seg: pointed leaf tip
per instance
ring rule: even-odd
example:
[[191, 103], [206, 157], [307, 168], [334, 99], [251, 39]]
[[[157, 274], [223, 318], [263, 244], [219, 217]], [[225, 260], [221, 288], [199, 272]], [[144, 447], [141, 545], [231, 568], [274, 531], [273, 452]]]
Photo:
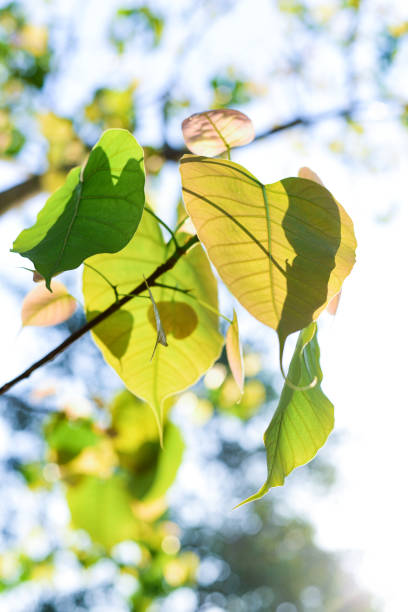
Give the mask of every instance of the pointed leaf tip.
[[243, 501], [240, 505], [260, 498], [268, 492], [270, 488], [283, 485], [286, 477], [297, 467], [309, 462], [325, 443], [334, 425], [334, 407], [324, 394], [321, 388], [322, 375], [319, 362], [320, 354], [316, 331], [317, 324], [313, 323], [300, 332], [295, 351], [290, 364], [288, 377], [299, 386], [303, 386], [315, 377], [318, 381], [315, 386], [305, 391], [295, 390], [285, 383], [279, 402], [271, 421], [264, 435], [267, 459], [267, 480], [258, 492]]
[[228, 362], [233, 376], [240, 390], [241, 394], [243, 393], [244, 383], [244, 367], [239, 334], [238, 321], [235, 309], [233, 315], [233, 320], [228, 329], [226, 337], [226, 349]]
[[28, 293], [24, 299], [22, 306], [21, 317], [23, 326], [49, 326], [56, 325], [66, 320], [72, 316], [76, 309], [77, 305], [75, 298], [69, 294], [65, 286], [61, 283], [57, 281], [51, 281], [51, 293], [46, 287], [43, 280], [41, 283]]
[[252, 122], [247, 116], [239, 111], [231, 109], [217, 109], [194, 114], [183, 121], [182, 126], [183, 135], [187, 148], [193, 153], [210, 157], [218, 155], [232, 148], [249, 144], [254, 139], [255, 134]]

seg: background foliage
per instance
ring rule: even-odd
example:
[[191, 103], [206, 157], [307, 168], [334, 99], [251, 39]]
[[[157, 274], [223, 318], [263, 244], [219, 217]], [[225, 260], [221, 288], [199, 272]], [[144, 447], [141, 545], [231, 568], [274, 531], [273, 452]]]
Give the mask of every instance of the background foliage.
[[[225, 375], [224, 355], [204, 384], [179, 399], [165, 433], [168, 458], [160, 454], [156, 431], [144, 405], [123, 392], [88, 340], [81, 341], [51, 367], [57, 382], [51, 389], [47, 373], [27, 384], [17, 395], [1, 399], [5, 431], [13, 441], [4, 457], [3, 486], [7, 500], [2, 517], [3, 606], [11, 610], [37, 610], [119, 609], [242, 610], [375, 610], [374, 600], [353, 585], [335, 556], [318, 548], [311, 525], [291, 512], [280, 497], [267, 499], [231, 519], [217, 498], [220, 511], [202, 515], [198, 493], [181, 492], [184, 475], [169, 504], [164, 494], [176, 475], [183, 451], [190, 458], [192, 446], [200, 448], [196, 469], [212, 473], [214, 490], [220, 490], [231, 508], [262, 481], [255, 469], [261, 452], [258, 441], [250, 443], [251, 431], [258, 423], [257, 437], [270, 417], [276, 396], [271, 371], [254, 366], [240, 404], [232, 378]], [[57, 3], [3, 3], [0, 10], [0, 150], [8, 168], [19, 168], [13, 185], [4, 185], [0, 198], [1, 212], [17, 204], [25, 206], [13, 210], [19, 229], [35, 216], [44, 193], [60, 187], [69, 169], [82, 162], [105, 128], [131, 129], [144, 144], [149, 201], [169, 222], [176, 220], [179, 193], [174, 186], [175, 163], [183, 153], [180, 124], [189, 113], [208, 108], [239, 107], [254, 118], [258, 144], [267, 138], [290, 138], [296, 150], [319, 137], [330, 153], [351, 164], [382, 170], [392, 163], [392, 149], [385, 151], [370, 123], [376, 109], [398, 121], [403, 134], [407, 115], [404, 85], [392, 78], [406, 52], [406, 24], [380, 3], [346, 2], [316, 3], [272, 2], [265, 23], [243, 2], [189, 2], [173, 7], [159, 2], [124, 7], [113, 3], [98, 9], [92, 4], [80, 11], [70, 2], [65, 9]], [[4, 281], [19, 300], [30, 287], [30, 275], [13, 273], [3, 272]], [[332, 468], [317, 460], [310, 465], [310, 486], [327, 486], [332, 476]], [[57, 340], [80, 324], [80, 313], [42, 340], [36, 335], [34, 349]], [[245, 54], [238, 54], [244, 35], [228, 26], [236, 11], [251, 17], [247, 22]], [[257, 363], [259, 346], [246, 346], [248, 364]], [[63, 399], [67, 384], [80, 390], [74, 399]], [[24, 506], [32, 509], [32, 521], [25, 518]], [[67, 276], [67, 283], [75, 294], [75, 279]], [[253, 39], [263, 38], [261, 54]], [[93, 53], [97, 39], [101, 55]], [[100, 507], [109, 508], [101, 517]]]

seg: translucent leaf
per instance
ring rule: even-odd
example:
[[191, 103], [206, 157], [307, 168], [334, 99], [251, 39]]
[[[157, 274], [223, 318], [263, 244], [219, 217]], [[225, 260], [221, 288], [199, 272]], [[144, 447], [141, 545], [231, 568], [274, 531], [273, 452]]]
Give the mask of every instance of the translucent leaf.
[[77, 303], [74, 297], [69, 294], [65, 286], [60, 282], [53, 280], [51, 283], [52, 294], [46, 287], [43, 281], [25, 296], [22, 306], [21, 317], [23, 326], [49, 326], [56, 325], [66, 320], [72, 316], [76, 309]]
[[290, 364], [288, 376], [296, 385], [303, 386], [316, 376], [319, 382], [316, 386], [305, 391], [295, 391], [285, 383], [278, 406], [264, 435], [267, 457], [267, 480], [258, 492], [241, 503], [244, 503], [258, 499], [267, 493], [270, 488], [283, 485], [285, 478], [293, 469], [310, 461], [324, 444], [333, 428], [334, 424], [334, 407], [321, 390], [322, 375], [319, 362], [320, 353], [316, 333], [316, 324], [313, 323], [300, 332], [295, 351]]
[[327, 312], [333, 316], [335, 316], [337, 312], [337, 310], [340, 302], [341, 294], [341, 290], [329, 303], [327, 307]]
[[323, 183], [319, 176], [312, 170], [307, 167], [303, 167], [299, 169], [298, 175], [300, 178], [304, 178], [315, 182], [321, 185], [323, 185]]
[[244, 369], [242, 353], [239, 334], [238, 321], [235, 310], [234, 309], [233, 321], [228, 329], [226, 337], [226, 351], [229, 365], [234, 378], [241, 392], [243, 392], [244, 382]]
[[83, 170], [76, 168], [71, 170], [64, 185], [57, 190], [48, 200], [38, 215], [35, 225], [21, 233], [14, 243], [12, 250], [30, 259], [39, 273], [43, 275], [49, 289], [51, 277], [63, 271], [76, 268], [88, 257], [97, 253], [110, 253], [119, 251], [128, 243], [137, 229], [144, 208], [144, 183], [143, 150], [131, 134], [125, 130], [113, 129], [105, 132], [93, 149]]
[[182, 126], [183, 135], [187, 148], [197, 155], [214, 156], [218, 155], [234, 147], [242, 146], [251, 142], [255, 136], [253, 125], [250, 119], [244, 114], [236, 110], [230, 109], [220, 109], [216, 110], [211, 110], [200, 113], [194, 114], [183, 121]]
[[252, 315], [278, 332], [281, 356], [287, 335], [307, 326], [318, 317], [327, 304], [339, 291], [344, 280], [354, 266], [356, 242], [351, 219], [326, 188], [304, 178], [288, 178], [274, 184], [264, 185], [243, 167], [227, 160], [204, 158], [187, 155], [182, 158], [180, 166], [185, 204], [199, 236], [219, 274], [231, 292]]
[[[181, 258], [174, 268], [159, 278], [161, 283], [190, 293], [162, 287], [150, 287], [167, 337], [168, 347], [158, 345], [154, 359], [150, 360], [157, 333], [152, 305], [149, 299], [135, 298], [93, 330], [93, 336], [105, 359], [116, 371], [130, 390], [151, 405], [160, 429], [162, 425], [163, 400], [167, 397], [188, 387], [198, 380], [216, 360], [222, 347], [222, 337], [218, 330], [218, 316], [211, 310], [201, 305], [199, 299], [218, 311], [217, 285], [208, 260], [201, 246], [197, 245]], [[119, 295], [128, 293], [146, 278], [171, 255], [173, 247], [165, 244], [157, 221], [151, 215], [144, 215], [137, 234], [121, 252], [116, 254], [94, 256], [89, 262], [95, 270], [85, 266], [83, 281], [83, 289], [87, 312], [101, 311], [108, 307], [115, 299], [112, 289], [96, 270], [116, 285]], [[117, 345], [125, 348], [119, 356]]]

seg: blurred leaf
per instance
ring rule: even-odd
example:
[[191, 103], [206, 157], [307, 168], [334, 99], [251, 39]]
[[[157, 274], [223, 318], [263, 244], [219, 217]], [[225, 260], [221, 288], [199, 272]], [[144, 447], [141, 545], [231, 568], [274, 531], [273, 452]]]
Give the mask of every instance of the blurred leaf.
[[125, 43], [140, 38], [139, 33], [144, 31], [148, 33], [151, 40], [151, 46], [155, 47], [158, 46], [161, 40], [164, 26], [164, 19], [158, 14], [154, 12], [147, 6], [142, 6], [135, 8], [122, 8], [117, 11], [117, 15], [112, 24], [111, 29], [111, 40], [116, 46], [119, 52], [123, 52]]
[[39, 214], [35, 225], [21, 233], [14, 243], [12, 250], [31, 259], [35, 267], [44, 277], [49, 289], [51, 277], [63, 271], [76, 268], [88, 257], [96, 253], [118, 252], [127, 244], [137, 229], [144, 208], [144, 182], [143, 151], [131, 134], [121, 130], [108, 130], [94, 147], [84, 169], [76, 168], [69, 173], [66, 183], [50, 198]]
[[198, 155], [211, 156], [215, 156], [228, 150], [235, 147], [242, 146], [251, 142], [255, 136], [254, 129], [251, 120], [245, 115], [238, 111], [230, 109], [210, 110], [192, 115], [183, 121], [182, 126], [183, 135], [187, 148], [194, 153]]
[[132, 499], [127, 487], [127, 482], [124, 476], [118, 474], [106, 479], [102, 479], [95, 476], [84, 476], [79, 482], [68, 487], [67, 494], [67, 500], [71, 515], [73, 526], [78, 529], [83, 529], [88, 532], [93, 541], [109, 549], [116, 544], [124, 540], [137, 538], [140, 532], [140, 523], [134, 516], [131, 509]]
[[23, 326], [49, 326], [56, 325], [66, 320], [72, 316], [76, 309], [77, 305], [75, 298], [70, 295], [64, 285], [57, 281], [51, 280], [51, 293], [47, 289], [43, 281], [36, 287], [27, 294], [23, 301], [21, 315]]
[[96, 445], [102, 437], [94, 431], [91, 422], [84, 419], [80, 419], [73, 421], [68, 420], [63, 414], [58, 414], [49, 421], [45, 428], [45, 437], [48, 445], [56, 454], [56, 458], [58, 463], [64, 464], [76, 457], [82, 450], [90, 446]]
[[257, 493], [246, 499], [243, 503], [259, 499], [268, 492], [271, 487], [283, 485], [285, 478], [293, 469], [310, 461], [324, 444], [333, 428], [334, 424], [334, 407], [321, 390], [322, 373], [319, 362], [320, 353], [316, 333], [317, 325], [313, 323], [300, 332], [295, 351], [290, 364], [288, 376], [293, 383], [299, 386], [306, 386], [316, 376], [319, 382], [316, 386], [305, 391], [294, 390], [285, 383], [279, 403], [264, 436], [264, 441], [266, 446], [268, 475], [265, 483]]
[[[110, 316], [105, 327], [97, 326], [93, 332], [94, 338], [107, 362], [113, 367], [129, 389], [152, 406], [158, 425], [162, 428], [164, 399], [192, 385], [213, 363], [221, 350], [222, 338], [218, 330], [218, 316], [197, 301], [202, 300], [212, 308], [218, 310], [217, 285], [207, 258], [199, 244], [190, 250], [176, 265], [173, 269], [162, 276], [160, 282], [184, 291], [189, 290], [190, 294], [162, 287], [151, 287], [167, 337], [168, 347], [158, 346], [154, 359], [150, 362], [151, 352], [157, 335], [152, 306], [149, 299], [135, 298], [124, 305], [120, 311]], [[83, 286], [86, 309], [92, 311], [103, 311], [114, 301], [111, 287], [96, 271], [103, 273], [107, 279], [114, 280], [119, 295], [128, 293], [170, 256], [173, 243], [166, 245], [157, 222], [152, 216], [145, 214], [136, 235], [119, 254], [92, 257], [89, 262], [95, 270], [88, 267], [84, 269]], [[121, 327], [118, 337], [114, 338], [116, 322], [120, 312], [128, 312], [133, 319], [127, 330], [129, 339], [126, 351], [119, 360], [115, 355], [115, 343], [123, 340], [126, 331]], [[190, 318], [184, 322], [179, 320], [178, 313], [189, 311], [194, 311], [197, 324], [193, 329]], [[161, 311], [162, 304], [167, 304]]]
[[155, 473], [154, 479], [147, 493], [141, 500], [145, 502], [157, 499], [162, 497], [173, 483], [177, 474], [178, 469], [181, 463], [184, 449], [184, 443], [179, 428], [169, 421], [165, 428], [163, 449], [160, 450], [157, 467]]
[[114, 90], [106, 88], [98, 89], [95, 93], [92, 102], [85, 107], [85, 115], [88, 120], [99, 125], [104, 129], [111, 128], [121, 128], [133, 131], [135, 128], [134, 93], [137, 86], [137, 82], [132, 82], [129, 87], [123, 90]]
[[229, 365], [234, 378], [241, 392], [243, 392], [244, 382], [244, 368], [241, 345], [239, 336], [238, 319], [234, 309], [233, 320], [228, 329], [226, 337], [226, 351]]
[[344, 280], [354, 266], [356, 245], [352, 221], [344, 210], [324, 187], [306, 179], [290, 178], [265, 186], [243, 167], [231, 161], [197, 157], [189, 155], [182, 157], [180, 165], [184, 200], [200, 239], [206, 248], [210, 258], [229, 290], [252, 315], [278, 332], [281, 358], [285, 341], [289, 334], [303, 328], [316, 319], [334, 295], [338, 293]]

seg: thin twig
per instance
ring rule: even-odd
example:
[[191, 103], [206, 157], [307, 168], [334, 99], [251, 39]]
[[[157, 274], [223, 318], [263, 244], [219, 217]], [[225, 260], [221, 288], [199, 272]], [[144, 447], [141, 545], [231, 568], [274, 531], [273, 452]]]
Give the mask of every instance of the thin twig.
[[[147, 289], [144, 279], [135, 289], [125, 296], [116, 301], [110, 306], [73, 333], [54, 349], [37, 361], [15, 378], [3, 385], [0, 389], [0, 395], [2, 395], [19, 382], [30, 376], [33, 372], [52, 360], [59, 354], [94, 327], [120, 309], [122, 306]], [[199, 242], [198, 236], [194, 235], [182, 246], [178, 247], [169, 258], [169, 259], [159, 266], [156, 269], [146, 280], [150, 286], [154, 286], [156, 280], [166, 272], [172, 269], [183, 255], [195, 244]]]

